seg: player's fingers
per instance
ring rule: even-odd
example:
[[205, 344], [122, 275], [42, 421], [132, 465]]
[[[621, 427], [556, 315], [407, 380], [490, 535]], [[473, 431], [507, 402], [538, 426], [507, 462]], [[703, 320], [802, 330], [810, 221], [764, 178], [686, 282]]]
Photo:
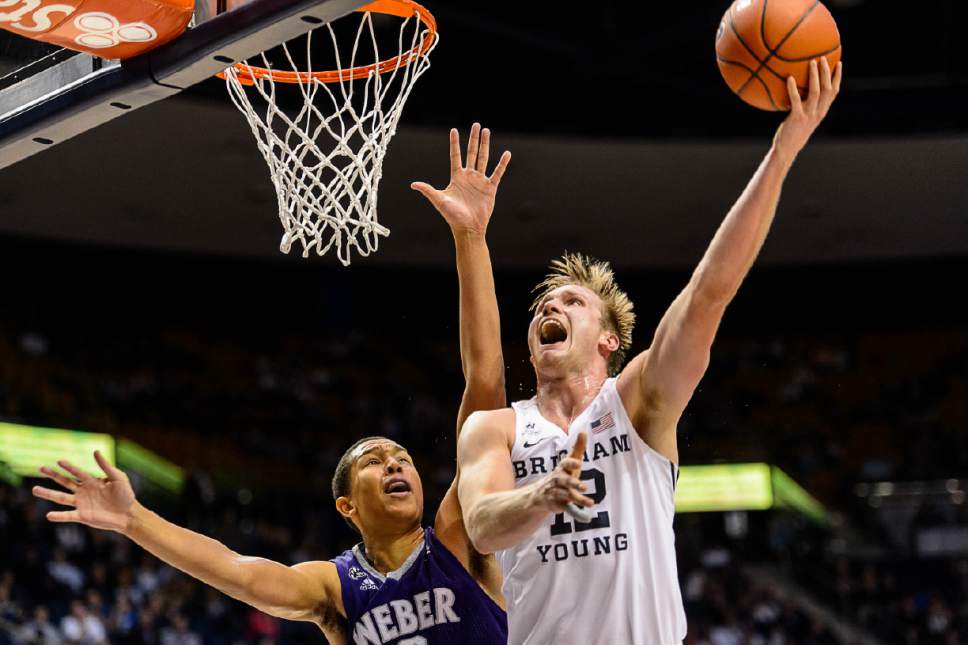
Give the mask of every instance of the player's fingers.
[[75, 466], [66, 460], [58, 460], [58, 465], [76, 478], [82, 484], [94, 479], [90, 475]]
[[413, 182], [410, 187], [424, 196], [432, 202], [436, 196], [437, 190], [425, 182]]
[[41, 473], [61, 486], [73, 492], [77, 487], [77, 483], [58, 472], [45, 466], [40, 468]]
[[476, 168], [479, 149], [480, 135], [480, 123], [474, 123], [471, 128], [468, 144], [466, 160], [464, 167], [471, 170]]
[[787, 78], [787, 86], [791, 107], [791, 112], [795, 114], [802, 114], [803, 110], [802, 102], [797, 84], [795, 78], [791, 76]]
[[553, 480], [557, 488], [570, 489], [585, 490], [586, 486], [579, 478], [563, 473], [555, 473]]
[[839, 62], [832, 73], [826, 58], [824, 58], [825, 74], [827, 80], [823, 92], [823, 98], [820, 105], [821, 117], [825, 118], [829, 111], [839, 92], [839, 87], [840, 83], [839, 76], [841, 68]]
[[571, 498], [568, 490], [557, 488], [549, 493], [552, 504], [556, 511], [561, 511], [569, 503]]
[[442, 208], [443, 192], [434, 188], [428, 184], [421, 182], [415, 182], [411, 184], [411, 188], [422, 194], [437, 210], [442, 212]]
[[581, 469], [581, 461], [573, 457], [567, 457], [561, 461], [560, 466], [563, 471], [569, 475], [576, 475]]
[[562, 460], [562, 468], [570, 474], [574, 474], [580, 471], [582, 461], [587, 443], [587, 433], [581, 432], [578, 436], [575, 444], [566, 459]]
[[570, 492], [567, 488], [563, 487], [558, 487], [556, 486], [550, 490], [549, 494], [552, 499], [558, 503], [565, 503], [570, 497]]
[[476, 166], [477, 170], [482, 173], [486, 173], [489, 158], [490, 130], [486, 128], [484, 128], [481, 133], [481, 137], [479, 151]]
[[826, 57], [822, 57], [820, 60], [820, 69], [821, 74], [820, 83], [824, 94], [828, 94], [833, 90], [832, 81], [832, 75], [830, 65]]
[[582, 507], [589, 507], [595, 505], [592, 499], [574, 490], [569, 491], [569, 502], [574, 503]]
[[818, 105], [820, 97], [820, 74], [818, 61], [815, 59], [810, 62], [809, 71], [809, 89], [807, 99], [807, 109], [813, 109]]
[[101, 454], [99, 450], [94, 450], [94, 456], [95, 460], [108, 479], [115, 479], [123, 473], [108, 462], [108, 460]]
[[842, 61], [837, 64], [834, 71], [832, 83], [834, 92], [839, 94], [843, 72], [843, 63]]
[[563, 510], [568, 504], [573, 503], [583, 507], [589, 507], [595, 505], [592, 499], [573, 489], [555, 488], [550, 492], [550, 498], [558, 511]]
[[579, 432], [576, 442], [571, 451], [569, 457], [580, 461], [583, 459], [587, 442], [587, 432]]
[[71, 494], [58, 491], [35, 485], [32, 489], [32, 494], [36, 497], [50, 501], [59, 504], [67, 506], [76, 506], [75, 496]]
[[490, 181], [493, 185], [498, 186], [507, 168], [512, 156], [510, 151], [504, 151], [495, 169], [490, 178]]
[[52, 522], [80, 522], [80, 516], [77, 510], [71, 511], [51, 511], [46, 514], [47, 519]]
[[452, 175], [459, 171], [461, 168], [461, 159], [459, 143], [459, 134], [457, 128], [452, 128], [449, 135], [449, 144], [450, 170]]

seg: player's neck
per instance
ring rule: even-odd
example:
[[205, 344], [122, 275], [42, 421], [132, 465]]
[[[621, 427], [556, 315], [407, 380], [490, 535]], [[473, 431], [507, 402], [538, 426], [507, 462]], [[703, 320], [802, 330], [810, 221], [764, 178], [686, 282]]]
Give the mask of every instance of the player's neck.
[[571, 422], [588, 407], [600, 391], [607, 377], [606, 373], [592, 372], [569, 374], [557, 378], [539, 375], [537, 386], [537, 401], [541, 415], [567, 432]]
[[386, 534], [368, 535], [364, 537], [364, 545], [366, 558], [375, 569], [383, 574], [399, 569], [416, 548], [422, 544], [424, 537], [424, 531], [421, 526], [417, 525], [410, 530], [402, 534]]

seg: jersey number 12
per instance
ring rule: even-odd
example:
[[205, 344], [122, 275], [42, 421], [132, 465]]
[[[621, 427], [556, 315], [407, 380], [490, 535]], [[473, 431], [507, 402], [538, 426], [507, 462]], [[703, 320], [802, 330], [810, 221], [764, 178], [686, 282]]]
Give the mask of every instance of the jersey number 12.
[[[557, 513], [551, 528], [551, 535], [554, 536], [596, 529], [605, 528], [610, 526], [608, 511], [601, 511], [588, 523], [576, 521], [566, 521], [564, 513]], [[587, 496], [596, 504], [602, 502], [606, 495], [605, 477], [603, 472], [595, 468], [581, 471], [580, 479], [584, 481], [592, 480], [594, 484], [594, 491]]]

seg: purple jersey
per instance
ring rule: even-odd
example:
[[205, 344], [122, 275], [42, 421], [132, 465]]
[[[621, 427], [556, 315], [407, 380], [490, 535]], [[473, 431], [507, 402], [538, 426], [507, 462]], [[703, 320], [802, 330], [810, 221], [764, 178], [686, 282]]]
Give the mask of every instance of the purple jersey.
[[415, 645], [464, 643], [505, 644], [507, 639], [507, 615], [482, 589], [460, 562], [436, 537], [429, 526], [425, 531], [423, 544], [415, 550], [399, 569], [384, 576], [374, 569], [364, 557], [362, 545], [358, 545], [332, 560], [337, 567], [348, 625], [347, 640], [358, 645], [375, 644]]

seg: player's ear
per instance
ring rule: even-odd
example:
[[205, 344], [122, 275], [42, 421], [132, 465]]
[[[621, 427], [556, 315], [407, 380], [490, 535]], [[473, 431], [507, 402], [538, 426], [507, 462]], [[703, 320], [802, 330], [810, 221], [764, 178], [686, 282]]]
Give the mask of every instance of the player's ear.
[[620, 345], [620, 341], [618, 335], [610, 331], [606, 330], [602, 332], [599, 341], [599, 347], [610, 354], [618, 350]]
[[356, 507], [350, 498], [346, 496], [340, 496], [335, 502], [336, 510], [345, 518], [351, 520], [356, 513]]

